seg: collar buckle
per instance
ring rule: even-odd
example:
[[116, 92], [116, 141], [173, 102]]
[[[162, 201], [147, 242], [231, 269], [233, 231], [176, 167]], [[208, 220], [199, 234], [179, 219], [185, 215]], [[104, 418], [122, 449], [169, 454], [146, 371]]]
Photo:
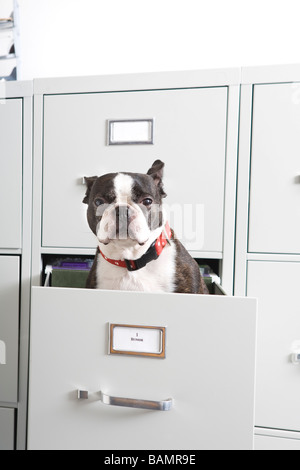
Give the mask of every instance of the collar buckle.
[[138, 269], [136, 266], [136, 262], [133, 260], [124, 259], [124, 261], [126, 265], [127, 270], [131, 272], [132, 271], [134, 271]]

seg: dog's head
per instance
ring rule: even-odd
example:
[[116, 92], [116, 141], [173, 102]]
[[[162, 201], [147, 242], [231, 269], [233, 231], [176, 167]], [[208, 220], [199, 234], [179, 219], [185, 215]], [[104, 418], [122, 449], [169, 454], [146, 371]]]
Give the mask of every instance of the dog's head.
[[87, 189], [83, 202], [88, 204], [87, 215], [89, 225], [101, 245], [117, 244], [124, 240], [128, 243], [137, 244], [143, 247], [150, 239], [152, 243], [152, 235], [164, 223], [162, 209], [162, 200], [166, 195], [164, 191], [162, 182], [164, 163], [157, 159], [146, 174], [134, 173], [112, 173], [97, 177], [85, 177]]

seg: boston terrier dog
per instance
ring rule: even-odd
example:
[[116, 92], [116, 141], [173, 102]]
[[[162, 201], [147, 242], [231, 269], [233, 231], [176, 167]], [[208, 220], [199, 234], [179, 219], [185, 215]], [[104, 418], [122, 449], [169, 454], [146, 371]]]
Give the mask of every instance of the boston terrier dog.
[[166, 219], [162, 203], [162, 199], [166, 197], [163, 187], [163, 173], [164, 163], [157, 159], [146, 174], [120, 172], [108, 174], [98, 177], [85, 177], [87, 189], [83, 202], [88, 204], [87, 215], [88, 223], [98, 242], [96, 256], [87, 281], [87, 288], [157, 292], [166, 292], [208, 294], [206, 286], [200, 274], [199, 268], [196, 262], [189, 254], [170, 228]]

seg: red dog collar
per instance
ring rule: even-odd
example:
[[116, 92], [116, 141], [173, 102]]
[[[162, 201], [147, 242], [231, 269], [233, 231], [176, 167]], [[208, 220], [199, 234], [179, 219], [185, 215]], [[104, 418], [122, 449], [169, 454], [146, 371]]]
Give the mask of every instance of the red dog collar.
[[157, 259], [162, 252], [164, 248], [172, 237], [172, 233], [170, 228], [168, 222], [167, 222], [161, 234], [142, 257], [136, 260], [116, 260], [106, 257], [103, 253], [99, 247], [99, 250], [103, 258], [108, 262], [116, 266], [126, 268], [130, 271], [135, 271], [140, 269], [144, 267], [151, 261]]

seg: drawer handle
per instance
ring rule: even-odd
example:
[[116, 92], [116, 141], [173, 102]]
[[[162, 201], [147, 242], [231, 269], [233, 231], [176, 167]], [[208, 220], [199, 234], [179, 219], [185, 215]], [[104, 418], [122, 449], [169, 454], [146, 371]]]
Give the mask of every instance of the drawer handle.
[[104, 392], [100, 391], [100, 399], [103, 403], [107, 405], [128, 407], [133, 408], [137, 408], [151, 410], [167, 411], [171, 409], [173, 404], [173, 399], [171, 398], [165, 400], [159, 401], [155, 401], [131, 398], [113, 397], [103, 393]]
[[299, 365], [300, 363], [300, 350], [298, 350], [291, 354], [291, 362], [295, 365]]
[[[172, 408], [173, 404], [173, 399], [169, 398], [165, 400], [160, 401], [156, 401], [139, 399], [119, 397], [115, 397], [105, 394], [100, 390], [100, 399], [103, 404], [114, 406], [121, 406], [125, 407], [151, 410], [168, 411]], [[77, 390], [77, 396], [78, 400], [89, 400], [89, 392], [86, 390]]]

